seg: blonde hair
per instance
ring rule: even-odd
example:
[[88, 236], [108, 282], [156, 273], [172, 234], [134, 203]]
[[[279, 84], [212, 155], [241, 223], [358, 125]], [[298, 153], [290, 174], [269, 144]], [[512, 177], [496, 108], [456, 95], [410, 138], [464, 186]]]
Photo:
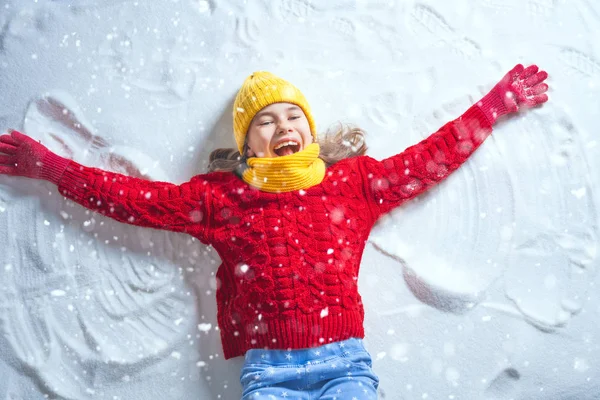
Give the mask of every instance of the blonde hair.
[[[340, 123], [337, 128], [331, 128], [323, 135], [319, 135], [316, 141], [320, 147], [319, 157], [323, 160], [328, 167], [344, 159], [363, 155], [367, 152], [367, 147], [365, 139], [366, 132], [359, 128], [353, 125]], [[248, 146], [245, 142], [243, 156], [237, 149], [229, 148], [220, 148], [211, 152], [209, 159], [208, 172], [215, 172], [219, 171], [228, 172], [233, 172], [241, 176], [246, 167], [247, 156], [245, 154]]]

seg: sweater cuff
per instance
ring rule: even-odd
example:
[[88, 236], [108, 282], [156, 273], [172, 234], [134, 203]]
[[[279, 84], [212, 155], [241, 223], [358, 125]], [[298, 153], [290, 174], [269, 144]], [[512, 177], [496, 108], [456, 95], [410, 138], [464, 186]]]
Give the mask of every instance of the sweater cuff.
[[51, 182], [58, 185], [67, 167], [71, 160], [61, 157], [50, 151], [48, 151], [44, 156], [42, 162], [42, 167], [40, 175], [40, 178]]
[[508, 113], [508, 111], [502, 98], [497, 88], [494, 88], [478, 102], [476, 104], [481, 110], [484, 114], [490, 123], [490, 125], [493, 125], [499, 117]]

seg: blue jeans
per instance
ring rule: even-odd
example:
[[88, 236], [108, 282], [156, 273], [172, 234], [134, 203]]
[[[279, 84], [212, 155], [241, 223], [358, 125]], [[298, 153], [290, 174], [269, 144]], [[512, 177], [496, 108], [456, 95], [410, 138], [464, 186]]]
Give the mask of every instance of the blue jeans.
[[377, 399], [377, 389], [380, 379], [373, 373], [371, 356], [364, 347], [362, 339], [351, 338], [346, 340], [312, 348], [288, 350], [270, 350], [252, 349], [247, 351], [241, 373], [240, 380], [243, 389], [242, 400], [270, 400], [274, 399], [295, 400], [342, 400], [347, 399], [368, 400]]

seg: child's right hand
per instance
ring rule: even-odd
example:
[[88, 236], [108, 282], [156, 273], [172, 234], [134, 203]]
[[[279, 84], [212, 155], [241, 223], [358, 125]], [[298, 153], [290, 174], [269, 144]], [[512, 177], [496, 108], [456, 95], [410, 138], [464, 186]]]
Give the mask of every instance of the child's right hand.
[[9, 134], [0, 135], [0, 174], [20, 176], [37, 179], [42, 178], [43, 164], [43, 160], [49, 151], [45, 146], [26, 135], [14, 130], [9, 130]]

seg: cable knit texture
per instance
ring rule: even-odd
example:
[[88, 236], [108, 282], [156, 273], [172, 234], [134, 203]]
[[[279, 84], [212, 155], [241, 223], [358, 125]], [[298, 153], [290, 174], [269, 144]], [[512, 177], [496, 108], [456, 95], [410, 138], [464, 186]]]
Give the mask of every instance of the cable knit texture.
[[493, 125], [496, 121], [500, 117], [509, 113], [509, 112], [504, 103], [503, 96], [507, 95], [502, 93], [498, 88], [494, 88], [480, 100], [480, 107], [483, 111], [490, 124]]
[[491, 132], [490, 121], [476, 104], [459, 118], [446, 124], [430, 137], [398, 154], [381, 161], [365, 156], [345, 159], [328, 168], [321, 183], [306, 189], [280, 193], [263, 192], [251, 187], [232, 173], [216, 172], [200, 175], [181, 185], [146, 181], [69, 162], [58, 184], [60, 193], [88, 208], [120, 221], [136, 225], [185, 232], [214, 247], [222, 259], [217, 275], [218, 322], [225, 359], [242, 355], [250, 348], [294, 349], [312, 347], [353, 337], [364, 338], [364, 309], [357, 287], [361, 257], [371, 229], [381, 215], [423, 192], [444, 179], [467, 159]]

